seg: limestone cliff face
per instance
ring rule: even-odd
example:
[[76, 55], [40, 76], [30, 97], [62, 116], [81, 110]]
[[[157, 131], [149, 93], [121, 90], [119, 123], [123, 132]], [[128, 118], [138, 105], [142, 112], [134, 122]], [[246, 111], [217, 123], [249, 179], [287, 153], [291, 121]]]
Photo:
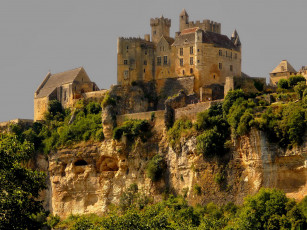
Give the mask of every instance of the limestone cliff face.
[[[279, 188], [284, 190], [288, 196], [300, 199], [307, 193], [307, 167], [306, 144], [299, 148], [288, 151], [280, 149], [277, 145], [269, 143], [263, 133], [253, 129], [249, 135], [235, 140], [232, 150], [221, 159], [206, 159], [196, 153], [196, 137], [181, 140], [181, 148], [175, 150], [170, 147], [164, 133], [156, 133], [152, 139], [145, 143], [138, 141], [131, 145], [109, 139], [102, 142], [80, 144], [69, 149], [62, 149], [50, 155], [48, 161], [41, 157], [37, 158], [39, 168], [47, 170], [49, 177], [49, 188], [43, 195], [46, 201], [46, 206], [52, 213], [65, 217], [71, 214], [93, 212], [101, 214], [107, 210], [109, 204], [118, 203], [121, 195], [133, 182], [139, 186], [139, 191], [153, 197], [157, 201], [162, 199], [162, 193], [167, 190], [176, 194], [184, 195], [191, 204], [214, 202], [222, 204], [231, 201], [241, 204], [246, 195], [256, 193], [262, 186]], [[167, 164], [167, 168], [161, 181], [153, 183], [146, 175], [146, 165], [154, 154], [163, 154]], [[195, 189], [200, 186], [200, 192]]]

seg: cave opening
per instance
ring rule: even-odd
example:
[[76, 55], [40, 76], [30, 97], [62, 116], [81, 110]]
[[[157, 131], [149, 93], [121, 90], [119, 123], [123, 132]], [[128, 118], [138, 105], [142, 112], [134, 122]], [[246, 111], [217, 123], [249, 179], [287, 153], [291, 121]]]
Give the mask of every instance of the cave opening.
[[84, 166], [89, 164], [84, 160], [79, 160], [75, 162], [74, 165], [77, 166]]

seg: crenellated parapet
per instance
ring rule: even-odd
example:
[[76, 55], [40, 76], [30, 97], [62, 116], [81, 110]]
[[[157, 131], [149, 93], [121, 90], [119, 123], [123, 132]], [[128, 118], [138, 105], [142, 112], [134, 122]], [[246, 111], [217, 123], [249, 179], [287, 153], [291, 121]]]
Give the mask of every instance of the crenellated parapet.
[[163, 22], [165, 26], [166, 26], [170, 27], [171, 25], [171, 19], [165, 18], [163, 16], [160, 18], [151, 18], [150, 21], [150, 26], [156, 26], [160, 25], [161, 22]]
[[206, 20], [200, 21], [191, 21], [187, 24], [187, 28], [199, 27], [201, 29], [205, 31], [213, 32], [218, 33], [220, 34], [221, 32], [221, 23], [220, 23], [205, 19]]

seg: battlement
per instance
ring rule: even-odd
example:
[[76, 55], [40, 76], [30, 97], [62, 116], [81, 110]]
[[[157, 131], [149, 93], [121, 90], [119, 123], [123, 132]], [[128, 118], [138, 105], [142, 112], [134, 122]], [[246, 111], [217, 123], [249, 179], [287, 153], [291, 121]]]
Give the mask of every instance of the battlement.
[[190, 21], [188, 24], [188, 28], [198, 27], [205, 31], [208, 31], [218, 33], [220, 34], [221, 32], [221, 23], [216, 22], [206, 19], [202, 21], [202, 22], [198, 20], [199, 21]]
[[171, 19], [165, 18], [163, 16], [160, 18], [151, 18], [150, 21], [150, 26], [158, 26], [161, 22], [162, 20], [166, 26], [170, 27], [171, 25]]

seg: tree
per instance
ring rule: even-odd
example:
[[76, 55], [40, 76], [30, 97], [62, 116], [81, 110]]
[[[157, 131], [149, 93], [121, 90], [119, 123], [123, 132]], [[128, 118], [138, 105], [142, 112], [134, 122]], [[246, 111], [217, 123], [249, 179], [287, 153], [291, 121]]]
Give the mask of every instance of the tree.
[[306, 84], [306, 79], [302, 76], [300, 75], [296, 75], [298, 76], [290, 76], [288, 82], [289, 80], [289, 85], [290, 87], [294, 87], [296, 85], [300, 82], [305, 82]]
[[304, 91], [306, 88], [306, 82], [304, 81], [300, 81], [302, 82], [298, 82], [296, 86], [294, 86], [294, 90], [298, 95], [300, 99], [302, 99]]
[[289, 87], [289, 81], [286, 79], [281, 79], [278, 81], [278, 85], [277, 83], [278, 88], [283, 89], [288, 89]]
[[31, 155], [34, 151], [34, 146], [27, 141], [21, 143], [17, 138], [17, 137], [10, 134], [2, 134], [0, 137], [0, 229], [39, 229], [39, 223], [34, 217], [43, 211], [42, 202], [37, 200], [40, 191], [45, 188], [45, 174], [41, 172], [36, 171], [26, 168], [23, 163], [28, 161], [31, 157]]

